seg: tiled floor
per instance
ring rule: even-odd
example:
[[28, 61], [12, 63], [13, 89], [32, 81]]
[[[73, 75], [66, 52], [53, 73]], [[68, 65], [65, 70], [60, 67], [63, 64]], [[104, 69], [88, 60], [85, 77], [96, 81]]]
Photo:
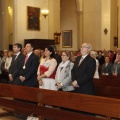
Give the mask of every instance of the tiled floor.
[[9, 114], [5, 111], [1, 109], [0, 110], [0, 120], [20, 120], [20, 119], [13, 117], [12, 114]]

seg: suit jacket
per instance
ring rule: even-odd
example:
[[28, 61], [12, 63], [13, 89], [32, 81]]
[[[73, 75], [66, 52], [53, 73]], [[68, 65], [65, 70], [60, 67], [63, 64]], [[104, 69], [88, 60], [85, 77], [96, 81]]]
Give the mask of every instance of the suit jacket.
[[33, 52], [29, 57], [25, 65], [25, 69], [23, 66], [24, 66], [25, 58], [25, 56], [22, 62], [22, 66], [21, 64], [22, 68], [20, 72], [20, 76], [24, 76], [25, 77], [25, 81], [23, 82], [23, 86], [27, 86], [36, 87], [38, 86], [37, 75], [37, 71], [39, 64], [39, 60], [38, 56], [36, 56]]
[[55, 58], [57, 62], [57, 68], [58, 66], [62, 61], [61, 57], [57, 52], [55, 55]]
[[87, 55], [84, 59], [78, 67], [78, 65], [81, 58], [81, 56], [77, 57], [75, 62], [74, 65], [73, 69], [72, 70], [72, 81], [76, 80], [78, 85], [80, 86], [75, 88], [77, 93], [87, 94], [91, 94], [91, 95], [95, 94], [93, 82], [93, 78], [95, 71], [96, 67], [96, 63], [95, 59], [94, 59], [89, 55]]
[[[63, 84], [62, 89], [64, 91], [70, 91], [74, 90], [74, 87], [72, 85], [71, 70], [73, 67], [74, 63], [70, 62], [69, 62], [67, 66], [66, 65], [65, 69], [63, 68], [59, 74], [59, 72], [61, 68], [62, 67], [58, 66], [55, 78], [56, 84], [58, 82], [61, 82]], [[58, 80], [58, 75], [61, 75], [59, 79], [59, 81]]]
[[101, 73], [104, 74], [102, 73], [107, 73], [109, 75], [113, 74], [112, 73], [112, 68], [113, 64], [109, 62], [107, 66], [106, 67], [106, 63], [105, 62], [102, 66]]
[[21, 64], [25, 56], [21, 53], [17, 56], [16, 60], [15, 59], [16, 56], [13, 56], [12, 59], [11, 66], [10, 64], [9, 70], [9, 74], [11, 74], [13, 78], [13, 81], [10, 81], [11, 84], [21, 85], [22, 84], [20, 80], [19, 81], [19, 76], [20, 76], [19, 72], [22, 68]]

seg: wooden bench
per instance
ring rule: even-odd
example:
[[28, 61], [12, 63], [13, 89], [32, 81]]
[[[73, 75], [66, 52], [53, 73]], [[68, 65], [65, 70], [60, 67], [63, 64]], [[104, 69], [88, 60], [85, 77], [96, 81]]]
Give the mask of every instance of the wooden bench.
[[98, 76], [101, 78], [99, 79], [103, 79], [104, 81], [104, 79], [115, 80], [120, 80], [120, 76], [116, 76], [110, 75], [112, 76], [103, 75]]
[[120, 77], [116, 76], [118, 77], [114, 76], [100, 76], [100, 78], [99, 79], [95, 79], [95, 77], [93, 80], [95, 88], [96, 94], [96, 95], [101, 96], [109, 97], [116, 98], [120, 98]]
[[106, 116], [106, 120], [111, 120], [112, 117], [116, 118], [120, 118], [120, 99], [116, 99], [103, 97], [80, 94], [65, 92], [56, 91], [40, 89], [36, 88], [27, 87], [3, 84], [0, 84], [0, 96], [5, 96], [0, 98], [0, 106], [10, 108], [17, 112], [28, 115], [32, 114], [37, 115], [41, 115], [47, 118], [54, 120], [102, 120], [102, 118], [98, 118], [94, 116], [90, 116], [82, 114], [81, 114], [78, 112], [73, 112], [61, 110], [53, 108], [43, 107], [45, 106], [40, 106], [28, 103], [21, 102], [8, 99], [5, 99], [5, 97], [9, 97], [16, 98], [29, 101], [36, 102], [43, 104], [60, 107], [63, 107], [79, 111], [83, 111], [85, 112], [92, 113], [100, 115]]

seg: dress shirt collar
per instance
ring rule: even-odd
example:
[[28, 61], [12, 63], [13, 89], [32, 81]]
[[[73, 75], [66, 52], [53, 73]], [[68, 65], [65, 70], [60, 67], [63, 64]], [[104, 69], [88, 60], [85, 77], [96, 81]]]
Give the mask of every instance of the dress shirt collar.
[[34, 52], [31, 52], [27, 54], [28, 56], [29, 59], [29, 56]]
[[82, 56], [83, 59], [89, 54]]
[[17, 56], [22, 52], [17, 52], [19, 53], [15, 54]]

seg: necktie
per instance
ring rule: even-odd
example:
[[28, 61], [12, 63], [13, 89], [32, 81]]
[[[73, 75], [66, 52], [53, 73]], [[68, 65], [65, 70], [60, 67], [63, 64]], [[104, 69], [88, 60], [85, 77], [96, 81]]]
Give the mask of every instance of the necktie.
[[83, 60], [83, 58], [82, 56], [79, 62], [79, 63], [78, 67], [80, 65]]
[[24, 63], [25, 65], [28, 59], [28, 55], [26, 55], [25, 59], [25, 63]]

